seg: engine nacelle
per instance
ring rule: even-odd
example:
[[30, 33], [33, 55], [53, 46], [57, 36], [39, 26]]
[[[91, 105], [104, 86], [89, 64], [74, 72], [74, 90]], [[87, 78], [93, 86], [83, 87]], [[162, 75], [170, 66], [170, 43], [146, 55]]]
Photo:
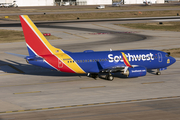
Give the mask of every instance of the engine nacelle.
[[136, 67], [132, 68], [128, 68], [127, 73], [127, 77], [129, 78], [136, 77], [145, 76], [147, 72], [146, 68], [144, 67]]

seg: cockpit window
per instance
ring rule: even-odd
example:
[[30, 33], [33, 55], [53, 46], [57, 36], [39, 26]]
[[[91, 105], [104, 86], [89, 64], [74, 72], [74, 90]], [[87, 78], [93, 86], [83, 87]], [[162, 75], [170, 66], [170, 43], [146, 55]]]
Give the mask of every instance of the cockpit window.
[[170, 52], [165, 52], [167, 53], [166, 56], [166, 57], [170, 57]]
[[165, 55], [166, 57], [170, 57], [170, 55], [168, 54]]

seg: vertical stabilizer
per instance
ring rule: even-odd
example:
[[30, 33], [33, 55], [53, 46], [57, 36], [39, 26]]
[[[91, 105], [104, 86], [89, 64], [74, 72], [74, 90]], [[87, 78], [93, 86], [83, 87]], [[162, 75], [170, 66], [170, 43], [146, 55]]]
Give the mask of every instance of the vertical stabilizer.
[[24, 34], [24, 38], [25, 36], [26, 43], [28, 50], [30, 56], [37, 55], [39, 56], [44, 55], [55, 54], [59, 53], [63, 53], [64, 52], [60, 49], [58, 49], [52, 46], [43, 35], [38, 29], [36, 26], [27, 15], [20, 15], [20, 19], [22, 27]]
[[38, 56], [43, 58], [42, 61], [29, 61], [29, 63], [35, 65], [51, 69], [53, 69], [64, 72], [75, 73], [85, 73], [83, 69], [75, 62], [74, 62], [70, 64], [69, 65], [67, 61], [64, 61], [64, 59], [68, 59], [72, 61], [74, 61], [72, 57], [67, 54], [68, 52], [69, 51], [64, 51], [60, 49], [56, 48], [52, 46], [38, 29], [36, 26], [30, 19], [27, 15], [20, 15], [20, 19], [22, 27], [24, 34], [25, 39], [29, 54], [29, 56]]

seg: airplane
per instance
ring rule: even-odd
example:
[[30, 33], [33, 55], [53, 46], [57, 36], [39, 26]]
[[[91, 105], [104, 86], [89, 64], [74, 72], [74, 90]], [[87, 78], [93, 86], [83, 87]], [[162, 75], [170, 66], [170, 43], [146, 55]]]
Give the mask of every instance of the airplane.
[[112, 51], [114, 50], [106, 51], [100, 51], [86, 50], [82, 52], [72, 52], [61, 49], [56, 48], [52, 46], [38, 29], [36, 26], [27, 15], [19, 15], [25, 39], [29, 55], [28, 56], [19, 54], [7, 53], [13, 55], [26, 59], [27, 63], [34, 65], [62, 72], [82, 74], [86, 74], [91, 77], [96, 79], [100, 73], [105, 73], [106, 79], [112, 81], [114, 78], [113, 74], [118, 72], [124, 75], [128, 78], [145, 76], [148, 69], [157, 69], [156, 75], [160, 75], [162, 70], [166, 70], [168, 66], [169, 66], [176, 62], [176, 59], [170, 56], [170, 53], [168, 53], [156, 50], [147, 50], [143, 49], [139, 50], [120, 50]]

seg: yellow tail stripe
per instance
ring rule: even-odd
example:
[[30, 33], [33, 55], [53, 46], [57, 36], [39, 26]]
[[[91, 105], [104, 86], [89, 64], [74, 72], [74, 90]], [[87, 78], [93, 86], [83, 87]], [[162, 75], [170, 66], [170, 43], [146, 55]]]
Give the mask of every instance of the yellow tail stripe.
[[[53, 54], [58, 58], [67, 66], [75, 72], [78, 73], [85, 73], [79, 66], [70, 56], [66, 54], [60, 49], [53, 47], [47, 40], [44, 36], [38, 29], [35, 25], [27, 15], [23, 15], [23, 16], [25, 20], [29, 26], [39, 38], [42, 42], [52, 54]], [[66, 61], [65, 62], [64, 59], [69, 59], [73, 62], [69, 63]]]
[[51, 45], [44, 36], [38, 29], [35, 25], [27, 15], [23, 15], [23, 16], [28, 23], [29, 24], [29, 28], [30, 26], [36, 34], [37, 36], [38, 34], [38, 36], [41, 40], [51, 52], [52, 54], [63, 53], [65, 53], [60, 49], [56, 48]]
[[61, 62], [62, 60], [64, 64], [65, 64], [75, 72], [78, 73], [87, 73], [80, 67], [79, 66], [69, 55], [65, 54], [58, 54], [56, 55], [60, 60], [61, 58]]

